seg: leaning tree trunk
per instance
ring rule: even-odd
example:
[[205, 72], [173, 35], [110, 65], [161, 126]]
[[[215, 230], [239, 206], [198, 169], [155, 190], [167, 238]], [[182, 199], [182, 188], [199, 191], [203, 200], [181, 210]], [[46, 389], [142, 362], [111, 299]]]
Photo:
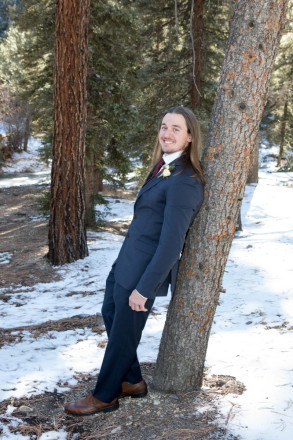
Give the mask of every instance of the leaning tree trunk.
[[90, 0], [56, 0], [55, 56], [54, 77], [54, 131], [52, 177], [49, 234], [49, 259], [55, 265], [61, 265], [88, 256], [85, 223], [85, 141], [86, 119], [86, 87], [88, 36], [88, 23]]
[[285, 19], [287, 0], [239, 0], [236, 5], [231, 27], [223, 68], [213, 109], [203, 160], [207, 180], [204, 204], [188, 235], [180, 265], [176, 291], [169, 308], [166, 323], [161, 342], [153, 384], [156, 389], [172, 392], [195, 390], [201, 388], [204, 364], [210, 331], [219, 296], [224, 270], [234, 233], [235, 225], [244, 191], [249, 165], [250, 152], [254, 145], [266, 97], [281, 31]]

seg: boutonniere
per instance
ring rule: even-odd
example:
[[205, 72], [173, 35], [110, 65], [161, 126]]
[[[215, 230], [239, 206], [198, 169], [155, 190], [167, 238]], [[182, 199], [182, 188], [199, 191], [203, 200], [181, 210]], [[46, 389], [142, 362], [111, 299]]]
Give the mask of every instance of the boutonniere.
[[170, 165], [166, 164], [161, 168], [160, 175], [159, 173], [158, 178], [161, 177], [166, 178], [170, 176], [171, 174], [175, 169], [175, 165], [174, 164]]

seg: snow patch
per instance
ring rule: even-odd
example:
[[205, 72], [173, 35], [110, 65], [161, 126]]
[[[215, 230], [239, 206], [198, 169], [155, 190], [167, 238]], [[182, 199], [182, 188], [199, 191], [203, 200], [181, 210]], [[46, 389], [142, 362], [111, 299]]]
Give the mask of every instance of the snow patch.
[[40, 173], [50, 173], [50, 168], [45, 163], [40, 160], [39, 155], [39, 150], [42, 146], [41, 141], [35, 138], [31, 137], [28, 142], [28, 152], [23, 151], [19, 153], [14, 151], [11, 161], [8, 161], [1, 169], [2, 173], [31, 173], [35, 172]]
[[12, 254], [8, 252], [2, 252], [4, 253], [0, 253], [0, 265], [2, 264], [6, 264], [10, 263], [10, 262], [12, 258]]

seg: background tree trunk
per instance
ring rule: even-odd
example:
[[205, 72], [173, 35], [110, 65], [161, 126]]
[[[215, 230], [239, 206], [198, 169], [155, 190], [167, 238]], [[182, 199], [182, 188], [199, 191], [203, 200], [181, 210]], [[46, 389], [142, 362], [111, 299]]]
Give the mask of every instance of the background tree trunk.
[[87, 227], [93, 227], [96, 225], [95, 202], [95, 197], [97, 193], [103, 190], [103, 182], [101, 173], [97, 169], [95, 162], [95, 153], [92, 148], [87, 154], [86, 177], [85, 202], [86, 206], [85, 221]]
[[28, 104], [25, 108], [25, 118], [24, 125], [23, 144], [23, 150], [26, 151], [27, 151], [29, 138], [31, 134], [31, 130], [32, 114], [32, 106]]
[[257, 134], [254, 145], [250, 153], [249, 168], [247, 180], [246, 184], [253, 183], [258, 183], [258, 173], [259, 165], [258, 167], [259, 155], [259, 135]]
[[201, 77], [202, 59], [203, 55], [202, 51], [203, 19], [203, 10], [204, 0], [195, 0], [194, 4], [193, 15], [193, 23], [192, 27], [193, 39], [193, 46], [194, 60], [193, 58], [194, 66], [194, 74], [192, 80], [191, 102], [193, 107], [199, 108], [201, 104], [202, 96], [198, 93], [201, 92]]
[[279, 151], [277, 163], [278, 168], [279, 167], [281, 166], [282, 158], [284, 150], [285, 140], [286, 126], [288, 115], [288, 101], [289, 100], [285, 99], [281, 124], [281, 135]]
[[253, 148], [267, 94], [271, 74], [283, 24], [286, 14], [287, 0], [238, 0], [231, 25], [229, 39], [222, 72], [214, 105], [203, 160], [207, 180], [204, 204], [188, 235], [180, 265], [176, 291], [169, 308], [160, 347], [153, 385], [157, 389], [169, 392], [187, 391], [199, 389], [202, 383], [203, 371], [209, 335], [219, 296], [224, 270], [234, 233], [237, 218], [247, 179], [250, 153]]
[[56, 0], [55, 51], [54, 80], [54, 133], [50, 214], [49, 233], [49, 259], [55, 265], [60, 265], [80, 259], [88, 255], [85, 224], [85, 139], [86, 117], [86, 87], [87, 65], [89, 0]]

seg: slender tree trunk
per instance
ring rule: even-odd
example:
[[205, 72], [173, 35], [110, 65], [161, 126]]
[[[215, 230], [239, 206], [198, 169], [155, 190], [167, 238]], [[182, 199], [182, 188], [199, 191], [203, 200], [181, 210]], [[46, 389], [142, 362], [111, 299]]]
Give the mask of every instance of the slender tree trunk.
[[99, 173], [95, 164], [95, 152], [91, 149], [87, 156], [86, 177], [86, 186], [85, 197], [86, 211], [85, 218], [87, 227], [94, 227], [96, 223], [95, 206], [95, 196], [98, 192], [103, 190], [103, 184], [102, 177], [100, 171]]
[[249, 166], [249, 170], [246, 184], [253, 183], [258, 183], [258, 173], [259, 165], [258, 167], [259, 155], [259, 135], [257, 134], [253, 148], [250, 154]]
[[202, 383], [204, 363], [210, 331], [219, 296], [224, 270], [231, 244], [248, 173], [250, 153], [255, 143], [255, 139], [266, 99], [271, 74], [283, 24], [285, 19], [287, 0], [238, 0], [232, 22], [223, 68], [213, 109], [203, 160], [207, 180], [204, 204], [188, 235], [180, 265], [176, 291], [169, 308], [160, 347], [153, 384], [155, 388], [170, 392], [186, 391], [199, 389]]
[[278, 168], [280, 165], [281, 167], [281, 162], [284, 150], [285, 139], [286, 127], [287, 120], [288, 116], [288, 100], [286, 99], [284, 104], [283, 115], [281, 123], [281, 135], [279, 151], [277, 163]]
[[201, 94], [201, 83], [202, 61], [203, 54], [202, 47], [203, 23], [203, 10], [204, 0], [195, 0], [194, 4], [192, 32], [193, 36], [193, 52], [194, 56], [193, 63], [194, 63], [193, 70], [192, 86], [191, 97], [192, 106], [198, 108], [200, 107], [202, 98]]
[[31, 133], [31, 125], [32, 113], [32, 109], [30, 105], [28, 105], [26, 106], [25, 119], [25, 123], [23, 139], [23, 150], [26, 151], [27, 151], [29, 138]]
[[86, 117], [86, 87], [88, 36], [88, 23], [90, 0], [56, 0], [55, 58], [54, 75], [54, 131], [52, 177], [49, 234], [49, 259], [55, 265], [60, 265], [80, 259], [88, 255], [85, 224], [85, 141]]

